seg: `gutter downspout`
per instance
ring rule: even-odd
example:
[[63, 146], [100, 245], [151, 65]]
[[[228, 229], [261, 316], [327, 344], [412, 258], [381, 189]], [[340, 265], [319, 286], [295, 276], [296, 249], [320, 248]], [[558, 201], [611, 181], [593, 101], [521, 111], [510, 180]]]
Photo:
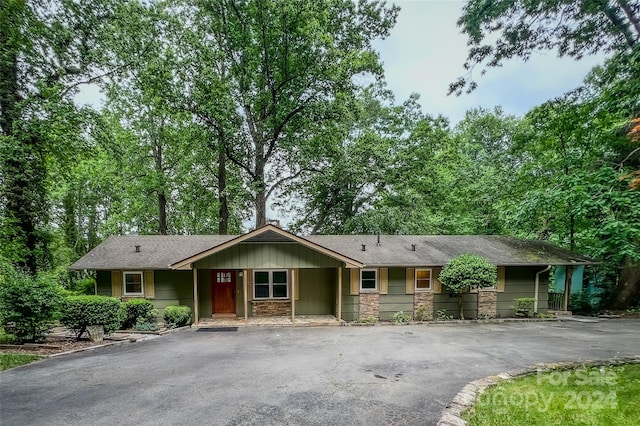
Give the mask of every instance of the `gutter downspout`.
[[550, 270], [552, 266], [553, 265], [548, 265], [546, 268], [536, 273], [535, 281], [534, 296], [534, 314], [538, 314], [538, 309], [539, 289], [539, 280], [540, 274], [541, 274]]

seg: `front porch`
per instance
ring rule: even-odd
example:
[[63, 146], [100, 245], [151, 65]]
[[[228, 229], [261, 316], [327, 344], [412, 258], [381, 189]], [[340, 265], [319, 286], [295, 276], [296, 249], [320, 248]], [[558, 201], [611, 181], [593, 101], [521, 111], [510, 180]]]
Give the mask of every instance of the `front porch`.
[[293, 326], [297, 327], [320, 326], [338, 326], [342, 324], [334, 315], [298, 315], [293, 318], [290, 316], [251, 317], [245, 318], [232, 318], [228, 317], [216, 318], [200, 318], [195, 325], [196, 328], [241, 327], [270, 326]]

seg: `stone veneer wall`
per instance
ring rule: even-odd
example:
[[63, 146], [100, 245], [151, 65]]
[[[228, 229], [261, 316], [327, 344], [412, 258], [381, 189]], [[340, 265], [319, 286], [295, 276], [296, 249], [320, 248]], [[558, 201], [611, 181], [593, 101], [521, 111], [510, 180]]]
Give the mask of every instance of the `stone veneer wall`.
[[380, 295], [376, 292], [368, 292], [364, 293], [359, 293], [359, 317], [360, 319], [372, 317], [379, 318], [380, 307], [379, 300]]
[[482, 317], [486, 315], [494, 319], [497, 315], [497, 291], [493, 290], [479, 290], [478, 293], [478, 316]]
[[434, 301], [434, 293], [431, 291], [416, 291], [414, 294], [414, 319], [417, 320], [419, 319], [415, 317], [416, 310], [421, 307], [423, 307], [429, 317], [422, 319], [427, 320], [433, 319]]
[[253, 316], [291, 316], [291, 300], [270, 300], [268, 301], [252, 301], [252, 310]]

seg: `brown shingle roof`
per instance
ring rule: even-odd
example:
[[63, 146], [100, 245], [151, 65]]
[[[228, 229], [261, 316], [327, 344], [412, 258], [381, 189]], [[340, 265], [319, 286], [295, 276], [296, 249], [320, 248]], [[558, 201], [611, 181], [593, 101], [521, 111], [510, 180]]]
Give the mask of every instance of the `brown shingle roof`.
[[[72, 265], [69, 269], [78, 270], [98, 270], [121, 269], [127, 270], [144, 269], [169, 269], [169, 265], [173, 263], [223, 243], [235, 237], [228, 235], [201, 235], [179, 236], [153, 235], [155, 236], [111, 236]], [[135, 251], [135, 245], [140, 245], [140, 252]]]
[[[482, 236], [478, 235], [458, 236], [420, 236], [386, 235], [380, 236], [380, 245], [377, 245], [377, 235], [311, 235], [302, 238], [362, 263], [367, 266], [441, 266], [458, 254], [469, 253], [481, 255], [494, 264], [502, 266], [585, 264], [594, 263], [592, 259], [579, 255], [542, 241], [521, 239], [507, 236]], [[71, 266], [73, 270], [146, 269], [168, 269], [170, 265], [222, 244], [238, 236], [194, 235], [192, 236], [114, 236], [109, 238]], [[140, 245], [140, 253], [135, 252], [135, 245]], [[362, 244], [366, 244], [366, 250], [362, 252]], [[413, 252], [412, 243], [416, 248]]]
[[[446, 264], [448, 260], [460, 254], [467, 253], [475, 254], [485, 257], [493, 264], [503, 266], [514, 265], [557, 265], [583, 263], [581, 264], [595, 263], [592, 259], [576, 254], [544, 241], [528, 240], [507, 236], [484, 235], [444, 236], [427, 236], [381, 235], [379, 247], [377, 243], [377, 235], [312, 235], [305, 238], [330, 249], [336, 251], [370, 266], [440, 266]], [[362, 244], [366, 244], [366, 250], [362, 252]], [[412, 244], [415, 244], [415, 251], [412, 251]]]

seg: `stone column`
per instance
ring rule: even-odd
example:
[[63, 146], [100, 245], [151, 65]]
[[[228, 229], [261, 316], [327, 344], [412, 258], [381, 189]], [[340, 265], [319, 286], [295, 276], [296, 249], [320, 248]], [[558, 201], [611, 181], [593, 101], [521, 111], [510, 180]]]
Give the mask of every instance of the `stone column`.
[[359, 294], [359, 319], [367, 318], [372, 317], [379, 318], [379, 292], [364, 292]]
[[495, 318], [497, 315], [497, 291], [492, 289], [488, 290], [478, 290], [478, 317], [483, 318], [487, 316], [490, 318]]
[[[414, 294], [414, 320], [433, 320], [434, 300], [434, 293], [431, 291], [415, 291]], [[416, 318], [416, 312], [424, 312], [421, 318]]]

